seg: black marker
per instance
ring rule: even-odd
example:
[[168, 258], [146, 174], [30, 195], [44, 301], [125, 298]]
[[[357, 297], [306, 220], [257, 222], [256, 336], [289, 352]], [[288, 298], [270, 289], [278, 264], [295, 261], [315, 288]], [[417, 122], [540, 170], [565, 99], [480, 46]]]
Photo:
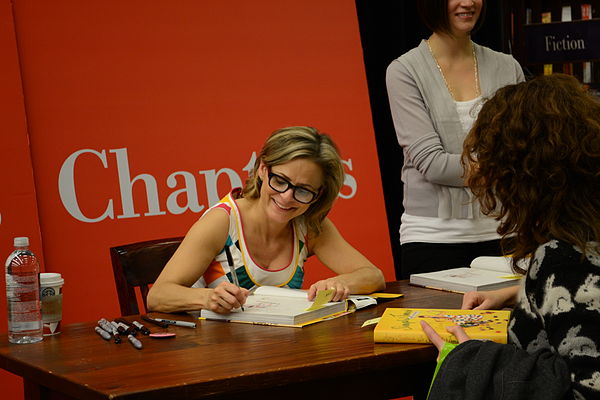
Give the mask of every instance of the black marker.
[[127, 337], [131, 344], [137, 349], [142, 349], [143, 346], [142, 345], [141, 341], [140, 341], [133, 336], [134, 335], [129, 334]]
[[149, 322], [162, 328], [168, 328], [168, 324], [162, 322], [149, 317], [145, 315], [142, 315], [141, 318], [143, 320]]
[[122, 318], [116, 318], [115, 321], [125, 329], [127, 334], [131, 334], [135, 336], [136, 336], [137, 332], [137, 331], [134, 325], [130, 322]]
[[176, 320], [163, 319], [159, 318], [154, 320], [170, 325], [192, 328], [196, 328], [196, 324], [192, 322]]
[[142, 332], [142, 334], [146, 335], [150, 335], [150, 333], [151, 333], [149, 329], [137, 321], [134, 321], [132, 322], [136, 329]]
[[[229, 246], [226, 245], [225, 248], [226, 256], [228, 264], [230, 268], [231, 276], [234, 284], [239, 288], [240, 288], [240, 286], [232, 256]], [[243, 304], [241, 305], [241, 310], [245, 312]]]
[[110, 322], [113, 326], [118, 332], [120, 334], [125, 334], [126, 332], [126, 327], [121, 324], [118, 323], [114, 321], [110, 321]]
[[133, 326], [126, 324], [122, 322], [117, 322], [118, 326], [123, 328], [124, 332], [124, 334], [130, 334], [134, 336], [138, 335], [137, 334], [137, 332]]
[[113, 328], [113, 327], [106, 319], [102, 318], [99, 320], [98, 321], [98, 326], [110, 334], [112, 334], [114, 329]]
[[111, 336], [110, 334], [103, 329], [96, 325], [95, 330], [102, 338], [106, 340], [110, 340]]

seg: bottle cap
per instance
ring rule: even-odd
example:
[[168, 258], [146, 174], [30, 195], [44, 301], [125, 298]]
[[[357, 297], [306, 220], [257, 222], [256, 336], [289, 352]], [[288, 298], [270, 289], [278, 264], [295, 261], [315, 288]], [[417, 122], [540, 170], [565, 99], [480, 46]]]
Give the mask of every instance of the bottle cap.
[[14, 240], [14, 246], [17, 247], [24, 247], [29, 246], [29, 238], [27, 237], [15, 237]]

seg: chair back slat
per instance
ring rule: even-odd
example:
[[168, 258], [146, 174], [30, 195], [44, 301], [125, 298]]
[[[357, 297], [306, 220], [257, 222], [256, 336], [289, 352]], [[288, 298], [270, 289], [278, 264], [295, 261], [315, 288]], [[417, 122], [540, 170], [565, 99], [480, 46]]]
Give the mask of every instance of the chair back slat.
[[155, 282], [164, 267], [181, 243], [184, 237], [175, 237], [177, 238], [160, 239], [134, 243], [110, 248], [111, 259], [120, 308], [123, 316], [127, 315], [140, 314], [134, 287], [139, 287], [145, 312], [147, 312], [146, 298], [151, 284]]

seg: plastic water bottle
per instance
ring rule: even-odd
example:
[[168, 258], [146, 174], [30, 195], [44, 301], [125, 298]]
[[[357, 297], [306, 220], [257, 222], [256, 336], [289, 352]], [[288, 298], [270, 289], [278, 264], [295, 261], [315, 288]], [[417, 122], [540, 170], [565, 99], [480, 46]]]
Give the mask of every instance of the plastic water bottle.
[[8, 338], [11, 343], [22, 344], [40, 342], [43, 338], [39, 278], [39, 264], [35, 254], [28, 249], [29, 241], [28, 237], [15, 237], [14, 242], [15, 249], [9, 256], [5, 265], [8, 320]]

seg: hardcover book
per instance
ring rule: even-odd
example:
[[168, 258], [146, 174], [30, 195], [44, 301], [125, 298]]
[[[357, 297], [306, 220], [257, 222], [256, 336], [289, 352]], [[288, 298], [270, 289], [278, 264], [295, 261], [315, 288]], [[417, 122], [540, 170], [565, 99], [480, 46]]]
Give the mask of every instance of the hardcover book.
[[318, 295], [314, 302], [307, 299], [307, 292], [302, 290], [268, 286], [260, 286], [248, 297], [243, 310], [236, 309], [227, 314], [221, 314], [206, 310], [201, 310], [200, 318], [230, 322], [238, 322], [258, 324], [299, 327], [333, 317], [348, 311], [350, 305], [357, 308], [361, 308], [369, 305], [376, 304], [376, 300], [368, 296], [358, 295], [349, 297], [348, 301], [334, 302], [327, 301], [321, 304]]
[[457, 343], [457, 339], [445, 329], [448, 325], [461, 325], [472, 339], [490, 340], [499, 343], [507, 343], [508, 322], [510, 317], [510, 311], [504, 310], [472, 310], [438, 309], [394, 308], [387, 308], [374, 330], [374, 342], [385, 343], [430, 343], [419, 322], [425, 320], [446, 342]]
[[[455, 268], [439, 271], [426, 273], [412, 274], [409, 280], [410, 284], [420, 286], [437, 289], [462, 293], [469, 291], [492, 290], [498, 289], [510, 286], [518, 285], [522, 276], [514, 273], [511, 267], [511, 257], [478, 257], [471, 263], [470, 267], [459, 268]], [[521, 268], [526, 269], [527, 260], [520, 264]]]

